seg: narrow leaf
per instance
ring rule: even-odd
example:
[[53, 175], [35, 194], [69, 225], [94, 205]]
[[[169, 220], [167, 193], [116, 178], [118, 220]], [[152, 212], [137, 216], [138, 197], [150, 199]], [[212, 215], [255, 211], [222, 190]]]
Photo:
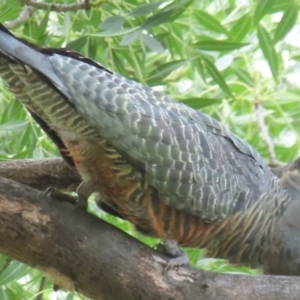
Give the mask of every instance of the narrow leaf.
[[271, 10], [268, 12], [274, 14], [272, 13], [280, 12], [284, 11], [290, 8], [290, 7], [295, 5], [295, 0], [275, 0], [273, 5], [272, 6]]
[[157, 80], [157, 81], [161, 80], [167, 76], [175, 70], [179, 68], [183, 65], [185, 64], [186, 60], [177, 60], [179, 61], [174, 61], [163, 64], [159, 66], [153, 71], [152, 71], [148, 77], [147, 81]]
[[277, 54], [274, 47], [271, 39], [268, 33], [262, 25], [258, 25], [257, 33], [259, 41], [260, 46], [262, 50], [264, 56], [268, 63], [274, 78], [276, 82], [277, 81], [278, 71], [278, 59]]
[[146, 34], [142, 34], [142, 40], [145, 45], [151, 50], [155, 52], [156, 52], [160, 53], [164, 51], [164, 48], [162, 44], [155, 38], [151, 36]]
[[214, 17], [205, 11], [200, 10], [196, 12], [197, 21], [207, 29], [210, 31], [213, 31], [219, 33], [223, 33], [227, 35], [228, 33], [225, 27]]
[[290, 7], [290, 8], [286, 10], [277, 26], [277, 27], [274, 34], [274, 43], [276, 43], [280, 40], [282, 39], [288, 34], [295, 24], [298, 16], [299, 11], [297, 7], [295, 5], [294, 7]]
[[209, 59], [204, 56], [202, 58], [206, 69], [207, 71], [214, 80], [220, 87], [222, 90], [230, 96], [233, 97], [233, 96], [222, 75], [215, 66]]
[[256, 24], [261, 20], [263, 16], [269, 12], [272, 9], [272, 5], [273, 7], [275, 1], [273, 0], [258, 0], [257, 3], [256, 10], [255, 8], [254, 20]]
[[251, 18], [249, 13], [246, 14], [241, 17], [241, 18], [236, 21], [231, 30], [230, 33], [231, 38], [236, 41], [242, 41], [251, 28], [252, 18]]
[[161, 5], [162, 1], [154, 3], [152, 3], [142, 4], [134, 8], [132, 12], [129, 15], [133, 17], [137, 17], [143, 15], [151, 13]]
[[100, 26], [99, 27], [104, 30], [107, 31], [113, 32], [119, 30], [120, 30], [123, 25], [124, 21], [124, 18], [120, 16], [112, 16], [107, 18], [100, 24]]
[[139, 32], [137, 31], [135, 31], [124, 35], [121, 40], [120, 45], [123, 46], [127, 46], [131, 44], [137, 40], [139, 36]]
[[175, 10], [173, 10], [175, 9], [167, 11], [159, 12], [156, 14], [146, 19], [142, 25], [140, 26], [144, 29], [149, 29], [158, 25], [163, 24], [161, 23], [166, 23], [171, 16]]
[[232, 42], [221, 40], [209, 40], [207, 41], [200, 41], [193, 44], [193, 46], [200, 50], [211, 51], [229, 51], [241, 48], [249, 44], [245, 43], [242, 43]]
[[47, 24], [48, 26], [49, 15], [49, 11], [47, 11], [47, 12], [43, 18], [38, 28], [37, 33], [37, 39], [41, 45], [42, 44], [43, 44], [47, 38], [49, 36], [46, 34]]
[[204, 107], [209, 106], [216, 103], [219, 103], [223, 100], [220, 98], [190, 98], [186, 99], [180, 99], [178, 100], [189, 106], [195, 109], [199, 109]]
[[290, 58], [296, 61], [299, 62], [300, 62], [300, 54], [296, 55], [295, 55]]
[[238, 76], [239, 80], [245, 83], [249, 86], [253, 86], [254, 85], [254, 81], [250, 74], [245, 70], [241, 68], [234, 68], [234, 73]]
[[96, 34], [90, 34], [90, 36], [101, 37], [106, 37], [122, 35], [132, 32], [138, 29], [138, 27], [133, 27], [129, 28], [126, 28], [112, 31], [106, 31], [100, 32]]
[[88, 38], [84, 36], [85, 37], [81, 37], [68, 43], [66, 47], [70, 49], [72, 49], [76, 51], [80, 52], [87, 43], [88, 39]]

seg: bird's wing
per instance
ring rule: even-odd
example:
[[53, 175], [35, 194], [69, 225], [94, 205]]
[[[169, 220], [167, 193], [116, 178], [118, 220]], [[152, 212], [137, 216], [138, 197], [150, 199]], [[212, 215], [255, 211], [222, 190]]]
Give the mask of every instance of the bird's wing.
[[145, 174], [148, 183], [157, 189], [161, 200], [178, 209], [211, 221], [215, 221], [235, 212], [245, 209], [255, 201], [263, 193], [269, 189], [272, 174], [257, 152], [213, 119], [178, 102], [165, 95], [115, 74], [89, 59], [67, 50], [59, 49], [41, 49], [17, 39], [0, 25], [0, 49], [6, 58], [10, 56], [37, 71], [81, 114], [82, 118], [101, 135], [107, 139], [133, 163], [139, 166]]
[[50, 59], [55, 72], [68, 91], [72, 104], [85, 119], [133, 162], [139, 165], [145, 171], [147, 182], [158, 190], [161, 199], [171, 206], [210, 221], [215, 221], [235, 212], [245, 209], [255, 201], [266, 189], [269, 181], [265, 179], [272, 175], [257, 152], [249, 145], [238, 138], [215, 120], [178, 102], [163, 94], [113, 73], [70, 57], [59, 55], [52, 55]]

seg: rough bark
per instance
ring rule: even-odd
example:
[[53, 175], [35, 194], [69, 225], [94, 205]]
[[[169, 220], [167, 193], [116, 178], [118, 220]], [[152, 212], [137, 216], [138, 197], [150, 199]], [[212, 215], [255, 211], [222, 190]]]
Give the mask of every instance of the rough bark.
[[7, 179], [0, 178], [0, 252], [8, 256], [23, 262], [42, 271], [60, 287], [70, 290], [75, 290], [93, 299], [192, 299], [221, 300], [229, 299], [233, 300], [252, 299], [258, 300], [273, 299], [300, 299], [300, 289], [299, 278], [295, 277], [231, 275], [206, 272], [190, 268], [184, 268], [163, 272], [164, 263], [166, 258], [118, 229], [90, 214], [76, 210], [72, 204], [53, 200], [43, 193]]
[[18, 182], [34, 188], [40, 190], [45, 190], [50, 187], [54, 187], [66, 191], [75, 191], [76, 187], [80, 184], [80, 179], [79, 175], [68, 166], [63, 159], [59, 158], [49, 158], [40, 160], [36, 159], [27, 159], [7, 161], [0, 161], [0, 176], [6, 178], [11, 179]]

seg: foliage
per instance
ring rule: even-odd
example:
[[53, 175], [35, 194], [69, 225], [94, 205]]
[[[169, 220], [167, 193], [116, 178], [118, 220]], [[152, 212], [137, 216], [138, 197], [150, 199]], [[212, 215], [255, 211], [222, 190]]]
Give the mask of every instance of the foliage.
[[[193, 107], [202, 110], [227, 125], [231, 130], [256, 148], [266, 160], [274, 158], [287, 163], [298, 156], [300, 141], [298, 135], [300, 128], [300, 89], [297, 80], [300, 58], [298, 31], [300, 24], [298, 19], [299, 5], [298, 0], [223, 0], [202, 1], [180, 0], [143, 1], [139, 0], [107, 0], [98, 2], [98, 6], [86, 11], [81, 9], [76, 11], [62, 12], [35, 9], [33, 16], [14, 28], [14, 33], [42, 46], [59, 47], [68, 47], [78, 51], [125, 76], [156, 88]], [[0, 159], [57, 157], [58, 153], [53, 145], [28, 115], [19, 103], [0, 82]], [[0, 256], [0, 299], [32, 299], [42, 290], [44, 299], [78, 299], [82, 296], [71, 293], [52, 293], [50, 282], [46, 280], [42, 288], [39, 287], [42, 277], [40, 273], [15, 261], [8, 263], [5, 257]], [[223, 261], [203, 258], [201, 250], [187, 249], [193, 264], [205, 269], [220, 272], [241, 272], [252, 273], [256, 271], [230, 266]], [[17, 18], [24, 7], [16, 0], [2, 0], [0, 7], [0, 21], [4, 22]], [[92, 200], [90, 210], [117, 226], [153, 246], [157, 241], [137, 234], [130, 224], [99, 212]], [[72, 0], [60, 0], [55, 4], [71, 4]]]

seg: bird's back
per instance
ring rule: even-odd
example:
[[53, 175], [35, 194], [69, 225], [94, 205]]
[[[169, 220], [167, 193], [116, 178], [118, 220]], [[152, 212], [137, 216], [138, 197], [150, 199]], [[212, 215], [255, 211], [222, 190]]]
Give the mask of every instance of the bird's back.
[[[0, 75], [8, 84], [11, 90], [24, 104], [30, 110], [55, 133], [56, 144], [62, 144], [84, 181], [91, 183], [92, 191], [100, 192], [103, 200], [121, 215], [135, 224], [138, 229], [149, 235], [177, 240], [182, 245], [208, 248], [212, 256], [228, 258], [235, 262], [244, 262], [258, 266], [260, 257], [257, 251], [258, 245], [266, 243], [270, 238], [268, 234], [276, 217], [284, 212], [287, 196], [278, 184], [277, 178], [273, 175], [260, 156], [250, 145], [240, 139], [214, 119], [200, 112], [186, 106], [161, 93], [118, 75], [98, 64], [74, 52], [64, 49], [43, 49], [21, 42], [0, 26]], [[263, 232], [260, 228], [267, 228]]]

